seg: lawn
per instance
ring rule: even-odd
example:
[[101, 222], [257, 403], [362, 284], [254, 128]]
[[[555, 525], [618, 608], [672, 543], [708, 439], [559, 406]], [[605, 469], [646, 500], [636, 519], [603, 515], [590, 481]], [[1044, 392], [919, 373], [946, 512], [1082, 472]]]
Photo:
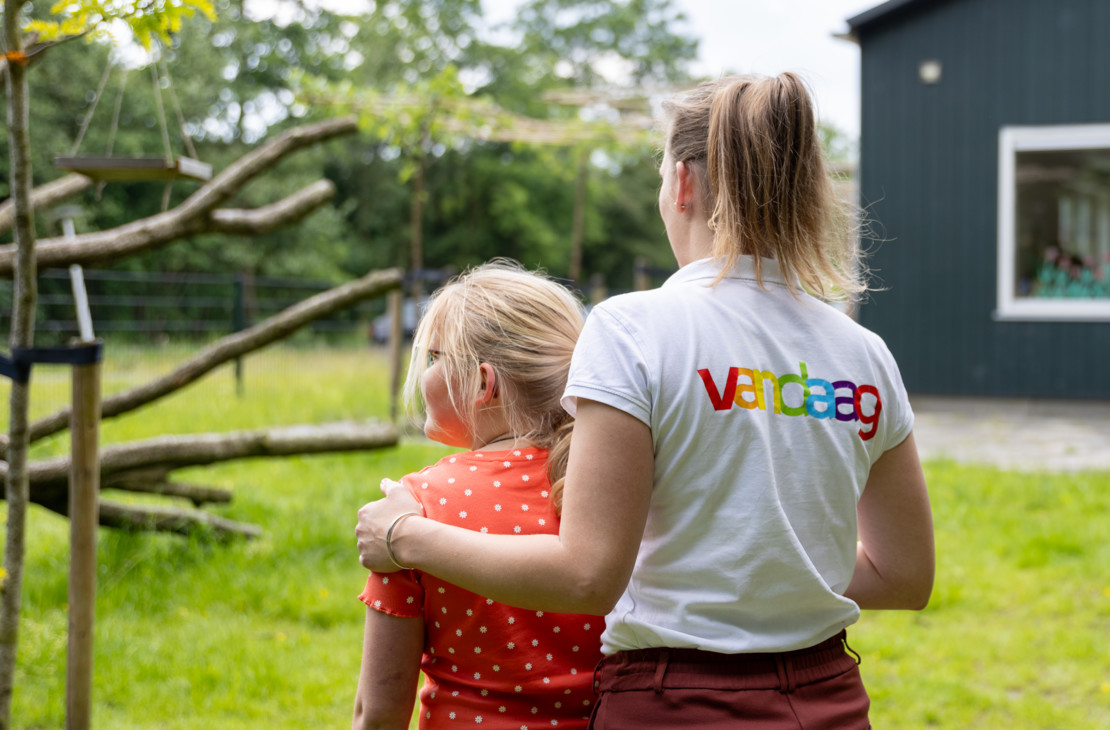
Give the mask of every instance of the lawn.
[[[379, 478], [419, 469], [447, 450], [410, 436], [397, 448], [366, 454], [244, 461], [177, 474], [184, 481], [228, 488], [236, 495], [231, 505], [209, 508], [229, 518], [261, 525], [263, 538], [230, 542], [102, 530], [99, 540], [94, 706], [94, 727], [115, 730], [347, 727], [359, 663], [363, 607], [355, 598], [366, 576], [355, 554], [353, 534], [356, 507], [377, 496]], [[920, 613], [869, 613], [849, 632], [850, 644], [862, 655], [875, 728], [1110, 728], [1110, 542], [1105, 531], [1110, 507], [1110, 474], [1027, 475], [935, 461], [926, 465], [937, 526], [938, 578], [932, 604]], [[369, 349], [321, 352], [288, 349], [246, 361], [247, 380], [241, 398], [228, 371], [217, 373], [151, 408], [104, 423], [104, 443], [157, 435], [384, 416], [389, 412], [385, 361]], [[64, 726], [68, 522], [34, 506], [28, 521], [28, 555], [13, 714], [14, 728], [54, 728]], [[65, 437], [35, 447], [39, 456], [66, 451]], [[111, 357], [106, 362], [106, 390], [121, 388]]]

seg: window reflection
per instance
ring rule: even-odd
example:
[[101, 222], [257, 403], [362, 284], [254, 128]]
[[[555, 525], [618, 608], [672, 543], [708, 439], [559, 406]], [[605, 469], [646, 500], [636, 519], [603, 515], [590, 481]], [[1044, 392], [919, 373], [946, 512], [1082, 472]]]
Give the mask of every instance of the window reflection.
[[1021, 298], [1085, 298], [1110, 299], [1110, 148], [1018, 151], [1015, 160], [1015, 228], [1014, 295]]

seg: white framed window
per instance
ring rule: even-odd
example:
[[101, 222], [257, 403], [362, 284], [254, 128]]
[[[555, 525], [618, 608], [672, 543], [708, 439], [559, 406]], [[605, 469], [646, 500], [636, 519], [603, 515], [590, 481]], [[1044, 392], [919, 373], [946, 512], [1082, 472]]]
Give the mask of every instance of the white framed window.
[[1110, 321], [1110, 124], [1003, 127], [999, 136], [998, 267], [996, 320]]

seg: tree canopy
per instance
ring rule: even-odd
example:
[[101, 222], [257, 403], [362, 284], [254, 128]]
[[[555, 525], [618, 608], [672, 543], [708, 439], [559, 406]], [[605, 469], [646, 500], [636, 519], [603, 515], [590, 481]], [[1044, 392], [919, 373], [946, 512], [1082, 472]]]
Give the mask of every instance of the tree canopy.
[[[179, 155], [188, 137], [200, 158], [219, 169], [254, 144], [294, 125], [358, 110], [364, 134], [334, 142], [283, 164], [279, 174], [258, 180], [241, 193], [241, 207], [287, 195], [323, 173], [337, 185], [336, 199], [299, 227], [256, 236], [204, 235], [119, 263], [119, 267], [174, 271], [233, 271], [269, 275], [299, 275], [338, 281], [384, 266], [408, 266], [417, 209], [426, 267], [463, 266], [506, 255], [566, 277], [573, 243], [581, 249], [582, 278], [600, 274], [613, 289], [630, 288], [636, 256], [661, 269], [674, 266], [656, 211], [658, 142], [651, 133], [653, 95], [693, 83], [689, 70], [698, 42], [680, 32], [681, 15], [672, 0], [525, 0], [516, 18], [499, 28], [486, 27], [480, 0], [378, 0], [357, 16], [329, 11], [313, 0], [266, 3], [243, 0], [157, 0], [166, 10], [139, 61], [96, 40], [61, 43], [35, 65], [32, 122], [36, 185], [58, 177], [52, 158], [73, 151], [81, 125], [97, 103], [78, 151], [82, 154], [159, 154], [163, 118]], [[102, 230], [162, 207], [164, 189], [148, 183], [113, 183], [84, 192], [78, 230]], [[95, 2], [57, 2], [58, 16], [36, 6], [29, 27], [44, 41], [86, 33], [95, 11], [126, 20], [134, 0]], [[171, 203], [183, 199], [196, 185], [178, 180], [170, 191]], [[46, 212], [38, 217], [41, 231], [56, 234], [57, 222]], [[418, 164], [423, 178], [418, 191], [412, 179]], [[167, 100], [160, 119], [158, 92]]]

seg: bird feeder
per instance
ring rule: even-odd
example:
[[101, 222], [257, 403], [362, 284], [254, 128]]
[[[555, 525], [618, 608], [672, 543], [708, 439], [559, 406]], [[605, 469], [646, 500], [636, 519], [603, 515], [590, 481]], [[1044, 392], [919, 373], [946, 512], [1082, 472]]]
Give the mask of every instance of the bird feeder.
[[171, 149], [168, 128], [161, 94], [162, 80], [159, 76], [156, 62], [150, 65], [159, 126], [161, 132], [163, 155], [126, 156], [111, 154], [118, 123], [123, 93], [126, 83], [126, 75], [122, 76], [111, 126], [107, 154], [96, 156], [77, 155], [77, 152], [108, 80], [112, 66], [107, 67], [83, 122], [71, 155], [54, 157], [54, 165], [59, 169], [81, 174], [99, 182], [164, 181], [169, 185], [176, 179], [189, 179], [202, 182], [212, 179], [212, 166], [196, 159], [196, 153], [185, 127], [184, 119], [165, 60], [161, 58], [162, 74], [174, 105], [182, 137], [190, 156], [175, 156]]
[[189, 157], [180, 157], [172, 158], [147, 156], [141, 157], [119, 156], [68, 156], [55, 158], [54, 165], [59, 169], [81, 174], [100, 182], [139, 181], [169, 181], [179, 178], [206, 181], [212, 177], [212, 166]]

